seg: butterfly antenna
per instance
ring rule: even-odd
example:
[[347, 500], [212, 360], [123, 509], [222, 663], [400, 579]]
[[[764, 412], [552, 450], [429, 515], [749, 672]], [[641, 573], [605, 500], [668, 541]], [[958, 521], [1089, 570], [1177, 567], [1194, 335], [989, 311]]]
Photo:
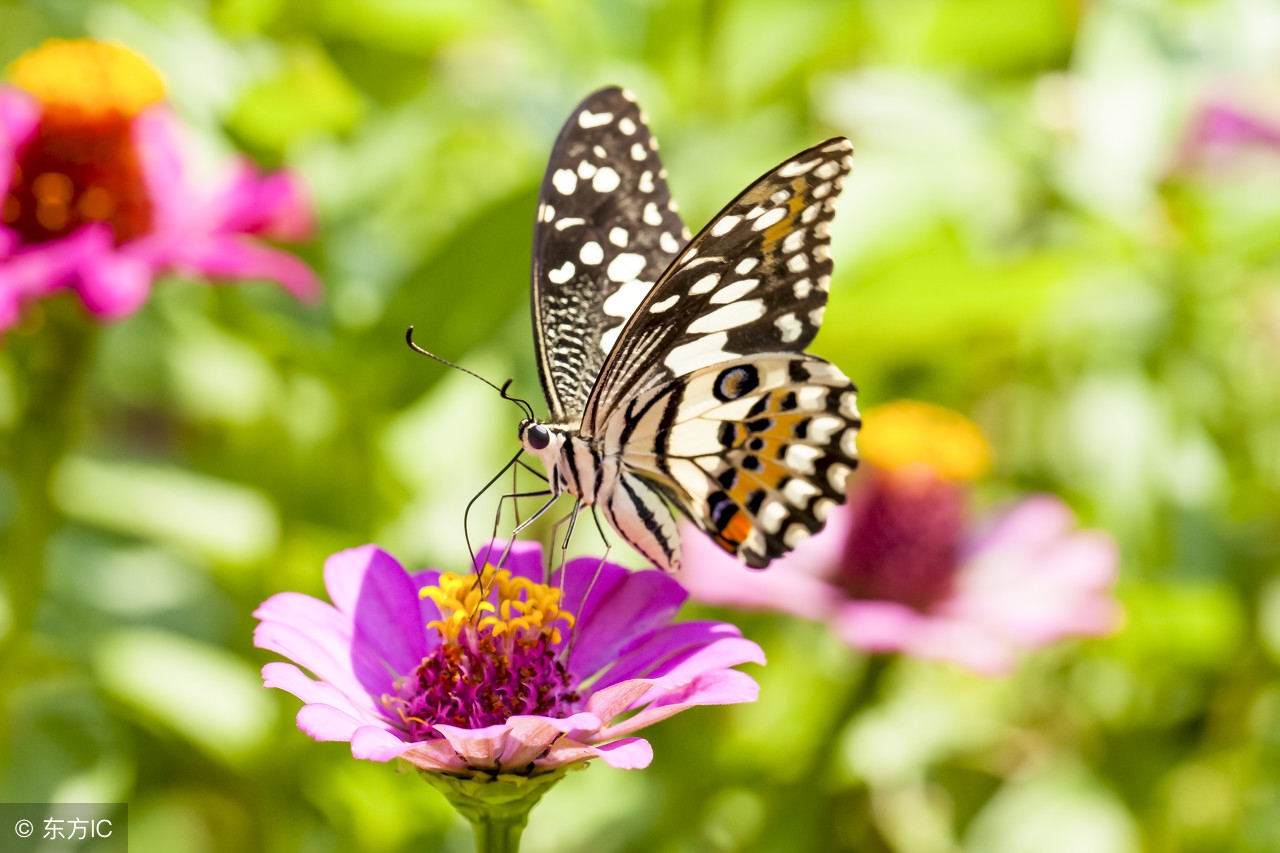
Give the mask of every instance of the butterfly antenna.
[[500, 387], [471, 370], [466, 368], [426, 350], [415, 343], [413, 339], [414, 326], [410, 326], [406, 333], [406, 343], [416, 352], [476, 378], [498, 391], [501, 397], [518, 405], [527, 417], [531, 419], [535, 417], [531, 404], [524, 400], [513, 396], [507, 392], [514, 379], [509, 379]]

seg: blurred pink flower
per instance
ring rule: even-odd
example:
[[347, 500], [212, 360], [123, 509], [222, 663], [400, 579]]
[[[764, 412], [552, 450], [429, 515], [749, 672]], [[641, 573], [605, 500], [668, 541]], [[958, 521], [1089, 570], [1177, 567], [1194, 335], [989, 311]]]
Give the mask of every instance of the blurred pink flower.
[[[305, 703], [297, 718], [299, 728], [319, 741], [349, 740], [354, 757], [384, 762], [399, 756], [428, 772], [536, 775], [595, 757], [619, 768], [642, 768], [652, 760], [650, 743], [631, 734], [692, 706], [755, 701], [758, 689], [753, 679], [731, 667], [746, 662], [764, 663], [763, 652], [730, 625], [716, 622], [670, 622], [687, 595], [674, 580], [658, 572], [635, 572], [588, 557], [573, 560], [545, 586], [541, 546], [516, 542], [502, 572], [483, 568], [490, 596], [482, 597], [476, 574], [460, 576], [429, 570], [410, 575], [390, 555], [371, 545], [334, 554], [325, 565], [325, 582], [333, 605], [299, 593], [278, 593], [260, 606], [254, 644], [286, 656], [318, 677], [313, 679], [292, 663], [269, 663], [263, 668], [264, 684], [291, 692]], [[478, 569], [487, 555], [501, 553], [502, 542], [483, 548]]]
[[1274, 88], [1249, 86], [1231, 95], [1222, 92], [1210, 96], [1197, 108], [1189, 122], [1174, 164], [1174, 170], [1197, 168], [1219, 171], [1261, 167], [1274, 170], [1276, 157], [1280, 155], [1280, 116], [1274, 108], [1276, 92]]
[[177, 137], [181, 123], [161, 102], [163, 87], [157, 75], [142, 59], [122, 48], [90, 41], [52, 41], [20, 58], [9, 69], [16, 86], [0, 86], [0, 190], [4, 191], [0, 219], [0, 332], [16, 323], [23, 303], [73, 288], [92, 313], [109, 320], [135, 312], [148, 298], [154, 276], [168, 270], [225, 278], [264, 278], [278, 281], [301, 299], [314, 299], [321, 293], [318, 278], [302, 261], [253, 238], [304, 240], [314, 231], [309, 198], [297, 178], [285, 172], [261, 177], [249, 161], [236, 162], [215, 192], [198, 192], [185, 175]]
[[958, 415], [919, 403], [901, 402], [868, 413], [861, 442], [864, 459], [882, 463], [859, 477], [848, 504], [831, 510], [824, 529], [763, 571], [750, 572], [691, 525], [684, 530], [685, 561], [678, 578], [697, 601], [726, 607], [774, 610], [825, 622], [849, 645], [870, 652], [901, 652], [918, 658], [953, 661], [983, 675], [1000, 676], [1015, 668], [1020, 652], [1072, 636], [1103, 635], [1117, 628], [1121, 612], [1111, 593], [1119, 563], [1113, 541], [1103, 532], [1077, 530], [1073, 513], [1055, 496], [1029, 497], [981, 530], [966, 523], [967, 486], [962, 483], [986, 469], [985, 445], [974, 427]]

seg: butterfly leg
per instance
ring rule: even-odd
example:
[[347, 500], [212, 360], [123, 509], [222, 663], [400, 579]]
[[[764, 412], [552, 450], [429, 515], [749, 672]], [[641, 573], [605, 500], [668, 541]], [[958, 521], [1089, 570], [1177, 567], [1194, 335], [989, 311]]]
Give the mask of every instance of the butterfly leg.
[[[539, 519], [543, 515], [556, 503], [561, 495], [548, 491], [518, 495], [519, 497], [550, 494], [550, 499], [523, 522], [514, 528], [498, 561], [495, 566], [500, 569], [505, 562], [518, 535]], [[483, 589], [483, 595], [487, 597], [491, 584]]]
[[[605, 551], [600, 558], [591, 580], [588, 584], [578, 609], [580, 613], [587, 601], [600, 575], [602, 569], [609, 556], [612, 546], [606, 541]], [[568, 666], [573, 645], [577, 635], [576, 631], [570, 633], [569, 640], [563, 651], [563, 665]], [[592, 508], [594, 517], [595, 513], [593, 504]]]
[[521, 449], [495, 476], [469, 501], [464, 511], [464, 535], [473, 567], [476, 561], [476, 552], [469, 537], [469, 515], [476, 502], [505, 474], [508, 469], [521, 462], [520, 456], [525, 452]]
[[[579, 513], [583, 505], [582, 499], [577, 499], [570, 514], [554, 524], [551, 542], [553, 548], [558, 534], [559, 528], [567, 523], [568, 529], [560, 548], [560, 568], [563, 569], [567, 561], [567, 549], [571, 540]], [[544, 581], [550, 583], [549, 577]], [[551, 570], [548, 565], [548, 574]]]

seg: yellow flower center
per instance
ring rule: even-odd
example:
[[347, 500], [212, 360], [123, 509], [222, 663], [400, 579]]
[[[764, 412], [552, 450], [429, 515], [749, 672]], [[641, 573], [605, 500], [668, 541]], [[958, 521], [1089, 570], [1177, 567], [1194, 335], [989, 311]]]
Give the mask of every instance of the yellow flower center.
[[[422, 598], [430, 598], [438, 607], [442, 618], [431, 622], [428, 627], [436, 629], [447, 643], [457, 644], [462, 631], [472, 623], [477, 630], [497, 638], [531, 639], [544, 635], [553, 645], [562, 641], [558, 622], [571, 629], [575, 621], [573, 614], [560, 607], [561, 590], [514, 575], [508, 570], [486, 565], [480, 575], [444, 573], [440, 576], [437, 585], [425, 587], [420, 594]], [[496, 595], [496, 603], [488, 599]]]
[[8, 67], [8, 74], [13, 83], [31, 93], [47, 107], [71, 109], [91, 117], [114, 113], [132, 117], [148, 106], [162, 100], [165, 88], [157, 72], [138, 55], [122, 47], [85, 39], [69, 40], [53, 39], [21, 56]]
[[991, 463], [991, 448], [977, 425], [957, 412], [934, 405], [917, 401], [905, 400], [887, 404], [871, 410], [865, 414], [863, 427], [858, 440], [860, 455], [876, 468], [889, 471], [901, 470], [920, 465], [928, 467], [945, 480], [966, 481], [975, 479], [988, 471]]

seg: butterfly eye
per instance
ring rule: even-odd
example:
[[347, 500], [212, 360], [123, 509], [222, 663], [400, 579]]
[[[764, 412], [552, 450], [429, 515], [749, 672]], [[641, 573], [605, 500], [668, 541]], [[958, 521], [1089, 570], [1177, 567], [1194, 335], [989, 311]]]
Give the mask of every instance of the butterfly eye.
[[529, 427], [526, 436], [529, 445], [533, 450], [538, 451], [545, 449], [550, 444], [550, 434], [546, 427], [540, 424], [535, 423]]

